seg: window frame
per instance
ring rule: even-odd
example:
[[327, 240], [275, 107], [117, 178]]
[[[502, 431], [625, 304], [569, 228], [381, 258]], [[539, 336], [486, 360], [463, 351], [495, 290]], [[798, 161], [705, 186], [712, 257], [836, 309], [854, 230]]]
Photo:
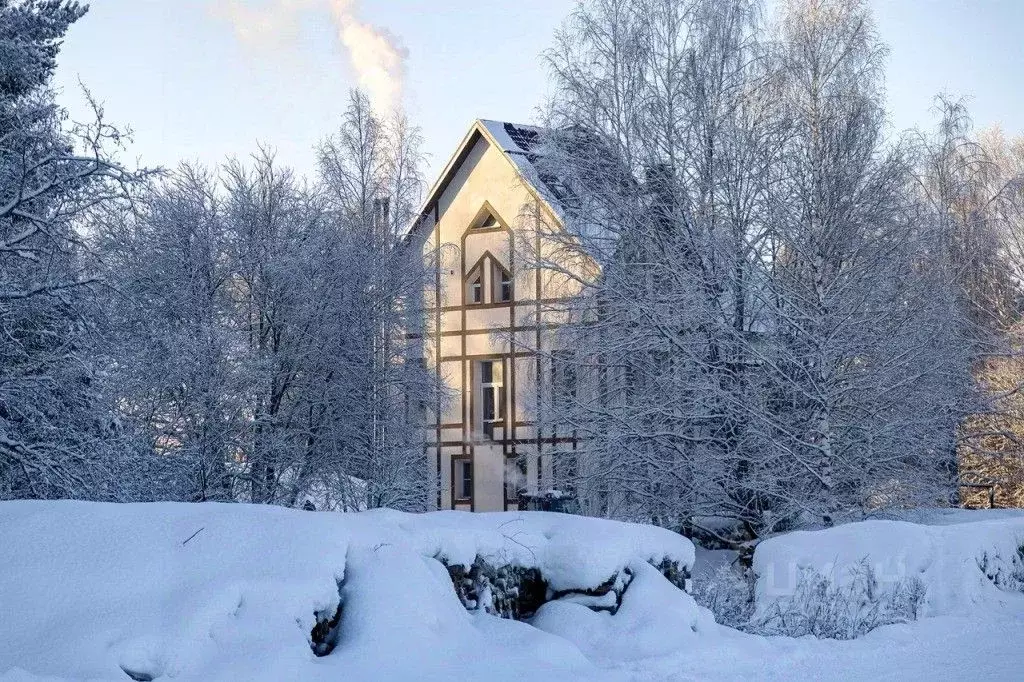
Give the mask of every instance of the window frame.
[[473, 460], [470, 458], [460, 458], [455, 461], [455, 470], [456, 476], [453, 485], [456, 501], [469, 501], [473, 500], [474, 475]]
[[[505, 420], [504, 411], [505, 407], [504, 386], [504, 361], [500, 358], [481, 360], [477, 362], [477, 369], [479, 373], [480, 400], [479, 417], [480, 430], [487, 439], [494, 440], [494, 424], [503, 424]], [[485, 367], [490, 369], [490, 377], [485, 379]], [[489, 404], [491, 416], [487, 418]], [[498, 369], [497, 378], [495, 378], [495, 369]]]
[[492, 284], [492, 303], [510, 303], [514, 295], [514, 280], [511, 273], [501, 262], [492, 257], [492, 272], [491, 276]]
[[579, 397], [579, 365], [576, 360], [576, 354], [569, 350], [559, 349], [551, 352], [551, 380], [552, 404], [557, 409], [570, 407]]
[[466, 280], [466, 305], [480, 305], [484, 303], [484, 268], [477, 266], [469, 274]]

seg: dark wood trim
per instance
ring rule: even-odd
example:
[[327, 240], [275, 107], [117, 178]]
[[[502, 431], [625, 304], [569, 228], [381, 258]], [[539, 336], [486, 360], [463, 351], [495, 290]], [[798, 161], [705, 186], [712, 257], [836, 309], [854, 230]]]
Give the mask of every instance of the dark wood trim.
[[[442, 274], [439, 210], [436, 200], [433, 205], [434, 221], [434, 248], [436, 253], [435, 282], [435, 288], [434, 295], [437, 308], [434, 314], [435, 324], [435, 365], [436, 387], [440, 388], [443, 384], [441, 356], [441, 288]], [[436, 452], [436, 483], [437, 487], [436, 502], [437, 509], [442, 509], [442, 490], [443, 486], [442, 473], [442, 455], [441, 448], [437, 447]], [[440, 442], [442, 438], [442, 400], [441, 391], [438, 389], [435, 401], [436, 442]]]
[[[535, 365], [536, 369], [535, 388], [535, 413], [538, 423], [542, 422], [541, 410], [543, 385], [542, 362], [542, 338], [540, 328], [543, 323], [541, 306], [543, 298], [542, 281], [540, 268], [536, 268], [535, 273], [535, 290], [534, 294], [536, 319], [534, 323], [537, 328], [535, 332]], [[543, 444], [542, 435], [538, 426], [536, 437], [537, 463], [537, 490], [543, 489]], [[534, 206], [535, 236], [535, 253], [538, 262], [542, 262], [540, 227], [540, 207], [539, 200], [535, 200]]]
[[[509, 268], [507, 272], [512, 284], [511, 297], [507, 302], [509, 306], [509, 352], [514, 354], [516, 346], [516, 296], [517, 290], [515, 274], [515, 231], [510, 229], [508, 237]], [[506, 405], [507, 413], [505, 417], [505, 431], [510, 433], [514, 441], [516, 437], [515, 421], [517, 416], [517, 401], [518, 387], [516, 369], [517, 361], [514, 355], [508, 359], [508, 399]], [[511, 453], [508, 445], [503, 445], [503, 452], [506, 457], [506, 462], [503, 462], [503, 498], [507, 496], [507, 458], [510, 454], [515, 455], [515, 445], [511, 446]]]
[[[528, 325], [517, 327], [495, 327], [483, 329], [454, 330], [440, 333], [440, 337], [451, 338], [463, 335], [472, 336], [486, 334], [503, 333], [507, 334], [539, 331], [536, 325]], [[553, 324], [541, 325], [540, 331], [557, 329], [558, 325]], [[409, 340], [416, 340], [421, 338], [421, 334], [406, 334], [405, 338]]]
[[[440, 357], [440, 361], [452, 361], [463, 360], [486, 359], [494, 357], [494, 354], [465, 354], [463, 355], [449, 355]], [[534, 356], [534, 353], [523, 352], [519, 353], [501, 354], [500, 357], [528, 358]], [[465, 337], [463, 337], [463, 345], [465, 345]]]
[[[467, 309], [477, 309], [498, 308], [508, 306], [508, 302], [502, 303], [487, 303], [464, 305], [459, 305], [441, 306], [440, 312], [459, 312]], [[560, 297], [562, 298], [526, 299], [522, 299], [515, 301], [521, 305], [549, 305], [566, 302], [572, 299], [568, 297]], [[540, 274], [538, 269], [537, 277], [539, 280]]]
[[[462, 455], [474, 459], [475, 452], [469, 442], [471, 438], [472, 405], [471, 378], [466, 376], [472, 368], [465, 358], [467, 351], [467, 341], [464, 334], [461, 338], [461, 368], [462, 384], [461, 397], [462, 441]], [[460, 261], [462, 288], [460, 299], [462, 303], [461, 312], [460, 329], [465, 329], [467, 325], [467, 307], [465, 299], [465, 282], [467, 274], [465, 242], [465, 233], [460, 242]], [[452, 506], [455, 506], [454, 492], [456, 487], [453, 480], [451, 487], [451, 493], [453, 497]], [[443, 361], [445, 357], [438, 352], [439, 361]], [[482, 292], [486, 290], [485, 283], [481, 282]], [[469, 402], [469, 413], [467, 416], [467, 393]]]
[[[534, 438], [523, 438], [496, 440], [495, 441], [485, 440], [477, 440], [472, 442], [477, 445], [534, 445], [540, 442], [547, 444], [571, 444], [575, 446], [579, 443], [579, 439], [571, 436], [555, 436], [538, 439]], [[427, 443], [427, 447], [432, 448], [460, 448], [466, 444], [460, 440], [458, 441], [446, 441]], [[453, 454], [452, 459], [468, 459], [468, 457], [458, 454]]]

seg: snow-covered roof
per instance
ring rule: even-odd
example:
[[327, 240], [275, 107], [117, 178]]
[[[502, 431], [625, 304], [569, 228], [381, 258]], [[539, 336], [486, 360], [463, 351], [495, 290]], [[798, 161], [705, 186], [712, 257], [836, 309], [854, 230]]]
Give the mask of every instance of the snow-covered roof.
[[546, 129], [536, 126], [486, 119], [478, 119], [473, 124], [428, 194], [409, 232], [413, 233], [429, 214], [433, 205], [444, 191], [474, 145], [481, 137], [501, 151], [514, 167], [526, 185], [550, 210], [559, 221], [563, 221], [563, 214], [559, 205], [560, 186], [557, 180], [544, 173], [537, 163], [543, 157]]
[[560, 221], [564, 222], [564, 216], [560, 205], [567, 191], [559, 179], [537, 163], [545, 154], [547, 131], [541, 127], [491, 120], [479, 121], [487, 130], [504, 153], [517, 167], [521, 175], [548, 204]]

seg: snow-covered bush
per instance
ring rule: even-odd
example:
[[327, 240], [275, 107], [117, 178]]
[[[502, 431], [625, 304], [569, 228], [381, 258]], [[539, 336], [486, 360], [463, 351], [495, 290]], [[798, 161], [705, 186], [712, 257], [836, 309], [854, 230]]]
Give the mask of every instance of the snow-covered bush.
[[713, 613], [716, 621], [720, 624], [739, 629], [744, 629], [753, 614], [754, 606], [753, 583], [746, 572], [742, 573], [730, 566], [721, 566], [715, 570], [693, 581], [692, 595], [697, 603]]
[[1007, 592], [1024, 592], [1024, 513], [989, 514], [972, 512], [921, 517], [922, 523], [886, 520], [863, 521], [816, 531], [791, 533], [761, 541], [754, 554], [756, 618], [766, 624], [786, 622], [786, 631], [804, 629], [810, 632], [832, 629], [815, 624], [793, 625], [794, 620], [827, 621], [830, 611], [847, 623], [845, 631], [858, 632], [871, 623], [904, 619], [915, 615], [930, 616], [970, 613], [985, 604], [1005, 602]]
[[1007, 559], [998, 550], [991, 553], [986, 550], [978, 560], [978, 567], [995, 586], [1003, 590], [1024, 592], [1024, 543], [1023, 541]]
[[892, 583], [880, 583], [875, 576], [873, 567], [865, 561], [853, 568], [853, 580], [837, 584], [827, 576], [810, 569], [803, 569], [791, 594], [771, 602], [763, 609], [756, 609], [754, 578], [750, 571], [723, 566], [694, 582], [693, 595], [698, 604], [710, 610], [718, 623], [754, 634], [800, 637], [807, 635], [832, 639], [854, 639], [879, 626], [916, 620], [925, 594], [924, 584], [916, 576]]
[[781, 635], [795, 637], [810, 635], [820, 638], [839, 639], [855, 639], [880, 626], [912, 621], [918, 618], [926, 592], [924, 583], [917, 577], [911, 577], [891, 583], [880, 584], [871, 565], [865, 560], [853, 568], [852, 579], [838, 585], [828, 576], [807, 568], [802, 571], [793, 594], [770, 603], [764, 610], [755, 614], [741, 628], [749, 632], [767, 635]]

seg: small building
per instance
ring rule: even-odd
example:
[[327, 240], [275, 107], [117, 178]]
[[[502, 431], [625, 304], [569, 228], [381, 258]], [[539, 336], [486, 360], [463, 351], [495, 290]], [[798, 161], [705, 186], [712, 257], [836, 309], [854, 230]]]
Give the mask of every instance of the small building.
[[551, 465], [545, 451], [574, 446], [572, 433], [538, 433], [537, 422], [547, 373], [543, 358], [550, 355], [556, 313], [549, 305], [579, 291], [565, 275], [530, 266], [545, 247], [544, 234], [561, 227], [558, 211], [546, 197], [552, 196], [536, 165], [543, 131], [533, 127], [480, 119], [473, 124], [428, 195], [410, 235], [430, 264], [434, 277], [427, 289], [427, 320], [421, 343], [425, 361], [450, 392], [428, 411], [425, 445], [437, 488], [437, 508], [490, 511], [519, 509], [520, 500], [550, 491]]

